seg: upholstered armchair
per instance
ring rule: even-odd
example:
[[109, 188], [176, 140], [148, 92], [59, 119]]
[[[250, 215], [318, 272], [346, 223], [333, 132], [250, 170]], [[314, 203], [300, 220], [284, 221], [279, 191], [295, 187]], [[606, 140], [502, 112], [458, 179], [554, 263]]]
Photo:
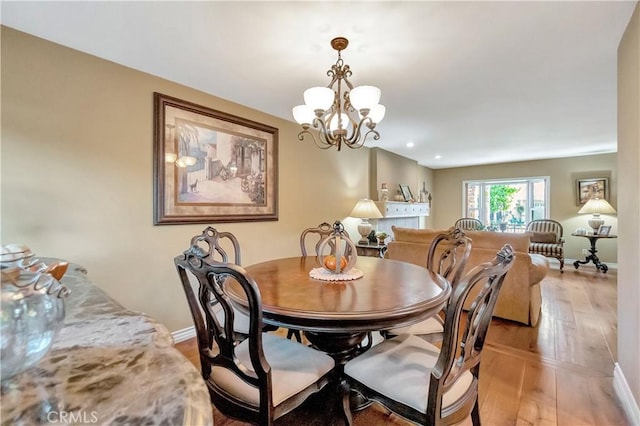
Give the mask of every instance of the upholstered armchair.
[[467, 217], [458, 219], [455, 223], [453, 227], [463, 230], [469, 230], [476, 231], [483, 230], [484, 226], [482, 222], [478, 219], [472, 218], [465, 218]]
[[532, 221], [527, 224], [526, 231], [530, 232], [530, 240], [529, 253], [539, 254], [544, 256], [558, 259], [560, 263], [560, 271], [563, 272], [564, 264], [564, 251], [563, 246], [564, 242], [563, 235], [563, 226], [558, 222], [551, 219], [541, 219]]

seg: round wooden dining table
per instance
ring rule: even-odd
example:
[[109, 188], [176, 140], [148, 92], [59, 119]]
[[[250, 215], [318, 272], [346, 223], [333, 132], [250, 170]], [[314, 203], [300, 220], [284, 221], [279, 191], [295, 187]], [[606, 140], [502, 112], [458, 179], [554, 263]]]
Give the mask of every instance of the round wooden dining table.
[[[437, 314], [447, 302], [451, 289], [449, 283], [442, 277], [422, 267], [409, 263], [373, 257], [358, 257], [355, 267], [364, 273], [361, 278], [345, 281], [324, 281], [310, 277], [310, 271], [320, 266], [315, 256], [276, 259], [252, 265], [244, 268], [255, 281], [261, 294], [263, 323], [303, 331], [307, 339], [316, 347], [332, 356], [340, 365], [353, 356], [368, 332], [389, 329], [412, 324]], [[240, 288], [230, 284], [228, 289], [230, 296], [238, 308], [247, 309], [246, 301]]]
[[[371, 402], [351, 393], [344, 375], [344, 363], [371, 347], [371, 337], [365, 345], [365, 339], [371, 332], [390, 329], [412, 324], [437, 314], [445, 305], [450, 295], [451, 287], [447, 280], [423, 267], [408, 263], [375, 257], [358, 257], [354, 268], [362, 271], [363, 276], [355, 280], [339, 281], [324, 281], [310, 277], [310, 270], [321, 267], [315, 256], [276, 259], [252, 265], [245, 268], [258, 287], [261, 295], [263, 323], [303, 331], [305, 336], [314, 347], [332, 356], [336, 362], [336, 401], [327, 401], [327, 409], [342, 419], [348, 425], [352, 423], [351, 411], [366, 408]], [[238, 309], [248, 312], [246, 299], [238, 284], [232, 281], [227, 284], [227, 293]], [[332, 407], [339, 407], [335, 413]]]

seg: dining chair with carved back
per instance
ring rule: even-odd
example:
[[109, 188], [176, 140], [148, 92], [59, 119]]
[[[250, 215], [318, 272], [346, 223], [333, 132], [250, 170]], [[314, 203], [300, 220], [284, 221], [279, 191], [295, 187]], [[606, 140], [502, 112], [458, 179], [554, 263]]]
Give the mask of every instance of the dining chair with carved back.
[[[486, 335], [500, 290], [506, 274], [512, 266], [515, 257], [512, 247], [508, 244], [503, 246], [492, 261], [478, 265], [464, 275], [452, 292], [446, 311], [444, 334], [440, 348], [415, 335], [406, 334], [393, 337], [346, 363], [344, 371], [350, 389], [359, 393], [369, 400], [374, 400], [400, 416], [418, 424], [449, 425], [461, 422], [470, 415], [474, 426], [480, 426], [478, 384], [481, 357]], [[468, 300], [472, 302], [467, 312], [462, 311]]]
[[[426, 265], [428, 269], [442, 276], [448, 280], [453, 290], [459, 281], [464, 270], [472, 248], [472, 240], [464, 234], [461, 229], [452, 227], [445, 233], [438, 234], [432, 242], [429, 248]], [[446, 306], [439, 315], [434, 316], [415, 324], [395, 329], [390, 330], [386, 333], [388, 337], [395, 335], [406, 334], [412, 334], [421, 336], [430, 341], [434, 341], [441, 340], [444, 329], [443, 317], [446, 310]]]
[[[312, 394], [319, 391], [329, 382], [335, 362], [331, 357], [314, 349], [272, 333], [263, 333], [263, 326], [261, 296], [256, 283], [241, 266], [226, 262], [216, 262], [206, 258], [197, 246], [193, 246], [174, 259], [187, 299], [196, 330], [202, 376], [207, 385], [212, 403], [225, 415], [247, 422], [263, 425], [271, 425], [273, 421], [296, 408]], [[237, 283], [248, 303], [248, 335], [243, 340], [233, 331], [238, 316], [224, 287], [231, 282]], [[224, 320], [220, 321], [211, 303], [212, 297], [222, 308]], [[199, 287], [195, 291], [189, 276], [195, 277]]]
[[[190, 248], [195, 256], [199, 256], [206, 262], [220, 261], [223, 263], [231, 263], [241, 266], [241, 250], [239, 242], [235, 236], [229, 232], [221, 232], [211, 226], [207, 226], [200, 234], [193, 237], [190, 242]], [[244, 313], [235, 310], [234, 332], [244, 339], [248, 335], [249, 329], [249, 318]], [[211, 303], [218, 320], [223, 321], [224, 317], [222, 307], [215, 298], [211, 298]], [[268, 325], [263, 325], [263, 331], [275, 331], [278, 327]], [[230, 254], [234, 254], [232, 258]]]

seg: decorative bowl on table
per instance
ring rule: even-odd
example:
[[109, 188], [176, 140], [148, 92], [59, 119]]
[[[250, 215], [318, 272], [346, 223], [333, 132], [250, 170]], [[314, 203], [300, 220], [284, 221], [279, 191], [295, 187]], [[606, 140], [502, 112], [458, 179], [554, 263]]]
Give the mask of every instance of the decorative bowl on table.
[[319, 243], [317, 259], [321, 267], [312, 269], [309, 274], [313, 278], [328, 281], [340, 281], [357, 279], [363, 276], [362, 271], [354, 268], [357, 260], [357, 255], [356, 246], [349, 237], [341, 222], [336, 221], [333, 226], [334, 231]]
[[60, 278], [66, 269], [66, 262], [61, 262], [48, 266], [36, 260], [26, 261], [34, 255], [25, 256], [16, 252], [10, 253], [19, 246], [2, 246], [1, 274], [0, 347], [0, 379], [4, 381], [36, 365], [46, 355], [55, 337], [63, 325], [65, 313], [64, 298], [70, 292], [51, 275], [51, 271], [55, 271]]

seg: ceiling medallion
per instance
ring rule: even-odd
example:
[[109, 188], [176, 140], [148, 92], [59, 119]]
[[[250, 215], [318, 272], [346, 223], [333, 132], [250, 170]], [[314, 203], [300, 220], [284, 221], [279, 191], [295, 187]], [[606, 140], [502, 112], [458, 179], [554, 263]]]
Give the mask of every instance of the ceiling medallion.
[[379, 88], [372, 86], [359, 86], [354, 88], [349, 79], [352, 74], [349, 65], [344, 64], [340, 54], [348, 45], [348, 40], [343, 37], [336, 37], [331, 42], [332, 48], [338, 52], [338, 60], [327, 73], [331, 80], [327, 87], [315, 87], [308, 89], [304, 92], [305, 105], [298, 105], [292, 109], [294, 118], [304, 129], [297, 135], [300, 141], [304, 140], [305, 135], [310, 135], [317, 146], [323, 149], [334, 147], [339, 151], [343, 145], [353, 149], [362, 147], [370, 133], [375, 141], [380, 139], [380, 134], [375, 130], [376, 124], [381, 121], [385, 113], [385, 107], [379, 103], [381, 92]]

